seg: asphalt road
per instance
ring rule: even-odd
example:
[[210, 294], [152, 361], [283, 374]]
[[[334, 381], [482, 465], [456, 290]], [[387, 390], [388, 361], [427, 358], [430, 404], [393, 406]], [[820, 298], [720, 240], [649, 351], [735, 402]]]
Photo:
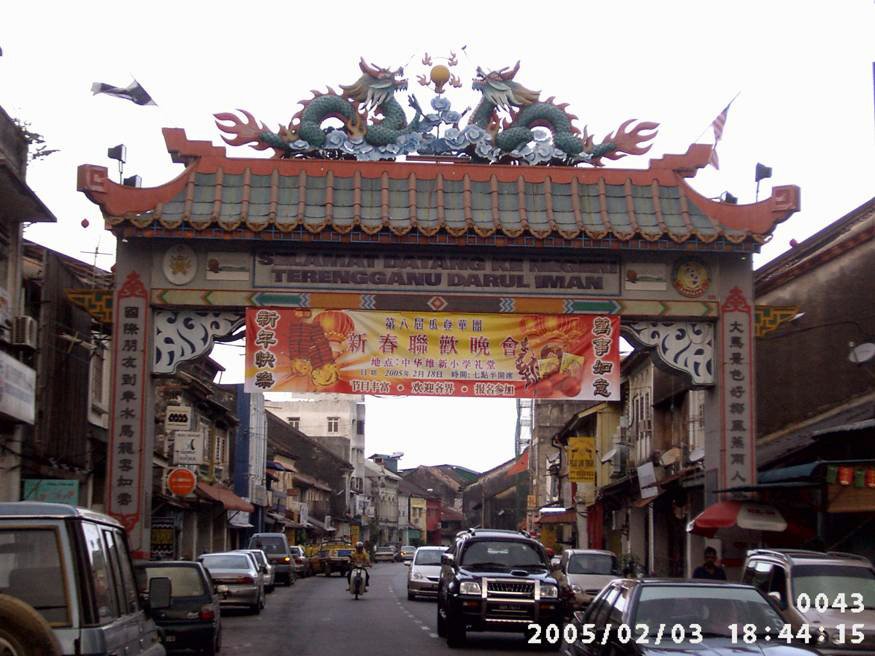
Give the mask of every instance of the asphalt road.
[[408, 601], [406, 594], [407, 567], [399, 563], [380, 563], [371, 568], [371, 585], [367, 594], [357, 601], [346, 590], [346, 578], [317, 576], [298, 580], [292, 588], [278, 587], [267, 599], [267, 605], [259, 616], [225, 608], [222, 615], [223, 637], [222, 656], [418, 656], [446, 655], [452, 653], [475, 655], [544, 653], [541, 649], [527, 644], [523, 635], [505, 634], [469, 634], [468, 644], [462, 650], [450, 650], [436, 632], [436, 603], [430, 600]]

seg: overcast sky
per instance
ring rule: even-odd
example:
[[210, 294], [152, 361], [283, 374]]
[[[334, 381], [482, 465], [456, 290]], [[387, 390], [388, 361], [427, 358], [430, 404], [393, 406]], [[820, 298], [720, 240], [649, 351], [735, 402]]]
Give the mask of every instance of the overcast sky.
[[[873, 71], [875, 22], [871, 0], [805, 3], [796, 1], [551, 3], [548, 10], [508, 3], [267, 3], [251, 1], [230, 3], [27, 2], [6, 4], [0, 29], [0, 102], [10, 115], [26, 120], [59, 152], [30, 166], [28, 182], [59, 219], [58, 224], [29, 227], [27, 238], [90, 262], [99, 246], [98, 265], [108, 269], [114, 259], [114, 237], [103, 229], [98, 209], [75, 190], [76, 166], [86, 162], [115, 168], [105, 149], [124, 142], [128, 153], [125, 175], [140, 174], [146, 187], [165, 184], [182, 171], [169, 161], [160, 128], [182, 127], [190, 138], [222, 144], [212, 114], [244, 108], [273, 128], [288, 122], [310, 90], [354, 82], [360, 55], [382, 66], [405, 66], [411, 90], [425, 106], [432, 94], [415, 83], [425, 50], [436, 59], [456, 50], [464, 88], [450, 97], [456, 110], [476, 101], [469, 88], [475, 67], [498, 68], [522, 61], [516, 80], [564, 103], [598, 139], [630, 117], [662, 124], [650, 154], [609, 163], [613, 167], [646, 168], [648, 158], [685, 151], [692, 142], [712, 143], [710, 123], [736, 93], [719, 150], [721, 168], [702, 170], [690, 184], [708, 197], [729, 191], [745, 203], [754, 201], [756, 162], [773, 167], [774, 177], [762, 184], [760, 198], [769, 196], [771, 185], [800, 185], [803, 210], [781, 225], [756, 261], [759, 265], [868, 200], [874, 194]], [[368, 405], [368, 451], [406, 451], [404, 466], [452, 461], [483, 470], [512, 456], [515, 414], [513, 401], [378, 399]], [[124, 100], [89, 93], [93, 81], [126, 86], [135, 75], [160, 106], [142, 108]], [[242, 349], [229, 348], [215, 356], [228, 366], [225, 382], [241, 379]], [[265, 156], [247, 148], [228, 148], [233, 157]]]

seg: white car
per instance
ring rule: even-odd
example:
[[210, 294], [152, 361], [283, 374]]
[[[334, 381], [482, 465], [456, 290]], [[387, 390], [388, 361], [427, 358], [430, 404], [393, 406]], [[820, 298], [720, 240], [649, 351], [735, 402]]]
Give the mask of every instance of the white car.
[[405, 562], [405, 565], [409, 564], [410, 570], [407, 585], [408, 600], [415, 600], [417, 596], [425, 596], [437, 598], [441, 567], [441, 556], [448, 549], [444, 546], [424, 546], [417, 549], [411, 562]]

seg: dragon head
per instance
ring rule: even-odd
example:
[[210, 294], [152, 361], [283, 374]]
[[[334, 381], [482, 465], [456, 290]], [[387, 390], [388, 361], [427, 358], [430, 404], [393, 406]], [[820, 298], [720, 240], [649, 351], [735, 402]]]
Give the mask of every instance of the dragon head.
[[371, 110], [377, 107], [392, 97], [396, 91], [407, 90], [407, 79], [400, 77], [405, 73], [402, 67], [392, 70], [367, 63], [362, 56], [359, 66], [363, 74], [356, 82], [350, 85], [341, 85], [343, 97], [350, 99], [358, 103], [364, 103], [367, 109]]
[[540, 92], [531, 90], [513, 80], [520, 67], [519, 60], [513, 68], [508, 67], [495, 71], [486, 72], [478, 66], [472, 86], [474, 90], [483, 93], [487, 100], [505, 111], [510, 111], [511, 106], [522, 107], [538, 101]]

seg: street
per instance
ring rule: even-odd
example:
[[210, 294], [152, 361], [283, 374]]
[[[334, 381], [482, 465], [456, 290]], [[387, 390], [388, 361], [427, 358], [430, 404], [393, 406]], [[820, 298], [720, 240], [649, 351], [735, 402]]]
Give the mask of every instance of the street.
[[[408, 601], [406, 593], [407, 568], [400, 563], [382, 563], [372, 566], [370, 591], [357, 602], [346, 590], [346, 578], [319, 576], [301, 579], [291, 588], [279, 587], [269, 596], [266, 608], [258, 616], [235, 610], [222, 610], [223, 645], [221, 653], [226, 656], [252, 656], [254, 649], [260, 654], [307, 656], [346, 654], [350, 656], [425, 656], [450, 653], [445, 640], [438, 638], [436, 631], [436, 602], [429, 600]], [[537, 647], [527, 645], [521, 634], [469, 634], [468, 644], [462, 651], [468, 655], [538, 653]]]

